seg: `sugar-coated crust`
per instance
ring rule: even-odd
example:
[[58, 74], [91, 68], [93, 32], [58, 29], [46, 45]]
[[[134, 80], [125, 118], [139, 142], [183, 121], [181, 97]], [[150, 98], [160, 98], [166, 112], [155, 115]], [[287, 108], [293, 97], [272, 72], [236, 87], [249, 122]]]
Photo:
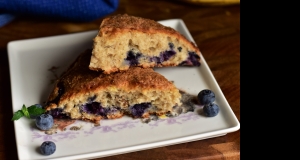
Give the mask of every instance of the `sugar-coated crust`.
[[200, 52], [196, 45], [190, 41], [188, 41], [185, 37], [175, 30], [173, 28], [165, 26], [153, 20], [140, 17], [132, 16], [127, 15], [129, 14], [117, 14], [119, 15], [112, 16], [105, 19], [103, 21], [100, 26], [100, 32], [98, 32], [98, 36], [102, 36], [102, 34], [118, 34], [126, 32], [134, 31], [135, 30], [149, 34], [153, 34], [162, 33], [170, 35], [182, 40], [182, 41], [186, 42], [187, 45], [194, 50], [200, 55]]
[[[102, 71], [107, 74], [121, 70], [127, 70], [130, 66], [123, 62], [126, 57], [126, 53], [130, 50], [132, 50], [136, 53], [138, 52], [150, 57], [157, 56], [161, 53], [169, 49], [168, 43], [172, 43], [175, 47], [174, 50], [178, 53], [173, 59], [157, 64], [153, 62], [143, 61], [136, 65], [146, 68], [153, 67], [174, 66], [178, 66], [182, 62], [187, 59], [188, 53], [192, 52], [196, 54], [200, 64], [200, 50], [196, 45], [174, 29], [163, 25], [153, 20], [140, 17], [132, 16], [125, 14], [120, 14], [108, 17], [103, 20], [100, 26], [98, 34], [94, 39], [94, 46], [89, 67], [91, 70]], [[178, 46], [182, 48], [182, 52], [177, 50]], [[106, 60], [102, 58], [106, 56]]]
[[[72, 65], [68, 69], [57, 81], [55, 86], [48, 99], [46, 107], [45, 107], [48, 111], [52, 109], [59, 108], [63, 109], [65, 113], [69, 114], [70, 117], [74, 119], [79, 119], [97, 121], [101, 119], [101, 117], [85, 113], [80, 113], [80, 107], [82, 104], [86, 104], [91, 97], [94, 97], [94, 101], [99, 102], [105, 107], [117, 106], [125, 110], [132, 105], [147, 102], [151, 102], [157, 110], [151, 110], [158, 114], [162, 114], [172, 110], [172, 107], [181, 104], [180, 99], [181, 96], [178, 89], [174, 85], [174, 84], [161, 75], [150, 68], [132, 67], [126, 71], [107, 74], [90, 70], [88, 67], [92, 50], [88, 49], [80, 55]], [[116, 118], [121, 117], [126, 113], [118, 112], [111, 115], [107, 115], [107, 118]]]

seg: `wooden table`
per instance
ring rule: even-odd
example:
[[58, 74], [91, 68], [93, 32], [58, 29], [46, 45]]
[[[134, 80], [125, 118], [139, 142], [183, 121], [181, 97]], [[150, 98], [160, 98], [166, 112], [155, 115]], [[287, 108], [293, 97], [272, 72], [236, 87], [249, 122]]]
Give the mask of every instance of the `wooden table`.
[[[176, 1], [161, 1], [146, 0], [140, 1], [120, 0], [119, 8], [113, 14], [124, 13], [156, 20], [161, 20], [179, 18], [183, 20], [201, 51], [205, 59], [237, 118], [240, 120], [240, 5], [216, 6], [190, 4]], [[0, 28], [0, 131], [0, 159], [17, 159], [17, 151], [15, 142], [13, 122], [11, 121], [12, 115], [12, 109], [9, 68], [7, 52], [7, 44], [9, 41], [41, 37], [72, 33], [98, 29], [103, 17], [91, 22], [82, 23], [54, 20], [48, 20], [41, 18], [19, 17], [10, 23]], [[195, 160], [224, 159], [240, 159], [240, 130], [220, 137], [152, 149], [97, 159], [98, 160], [107, 160], [111, 159], [124, 160], [138, 159], [161, 160], [171, 159], [176, 160], [191, 159]]]

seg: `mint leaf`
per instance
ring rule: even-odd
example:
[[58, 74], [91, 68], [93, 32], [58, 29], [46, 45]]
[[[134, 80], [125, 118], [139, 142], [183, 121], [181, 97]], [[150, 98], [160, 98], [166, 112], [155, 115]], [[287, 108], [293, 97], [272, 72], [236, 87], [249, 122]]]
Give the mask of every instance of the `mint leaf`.
[[30, 115], [34, 115], [35, 116], [40, 115], [44, 113], [45, 113], [45, 109], [40, 108], [34, 105], [31, 106], [27, 108], [27, 109]]
[[25, 116], [25, 117], [30, 118], [28, 111], [25, 105], [23, 103], [22, 110], [22, 111]]
[[42, 108], [35, 106], [37, 105], [33, 105], [31, 106], [26, 108], [26, 107], [23, 103], [22, 109], [17, 111], [18, 112], [15, 112], [11, 120], [14, 121], [12, 120], [17, 120], [24, 116], [30, 119], [30, 116], [37, 116], [42, 114], [45, 113], [46, 110]]
[[11, 120], [13, 120], [11, 121], [17, 120], [24, 116], [23, 112], [21, 110], [17, 110], [19, 111], [15, 112]]

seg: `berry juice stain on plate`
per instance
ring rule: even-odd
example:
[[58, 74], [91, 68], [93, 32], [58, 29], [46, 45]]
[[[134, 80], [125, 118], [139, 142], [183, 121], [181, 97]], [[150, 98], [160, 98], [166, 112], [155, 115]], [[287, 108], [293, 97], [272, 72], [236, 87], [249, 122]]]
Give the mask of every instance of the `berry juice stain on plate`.
[[66, 130], [67, 126], [68, 126], [74, 123], [76, 120], [68, 119], [54, 119], [54, 124], [56, 124], [58, 129], [61, 131], [62, 131]]

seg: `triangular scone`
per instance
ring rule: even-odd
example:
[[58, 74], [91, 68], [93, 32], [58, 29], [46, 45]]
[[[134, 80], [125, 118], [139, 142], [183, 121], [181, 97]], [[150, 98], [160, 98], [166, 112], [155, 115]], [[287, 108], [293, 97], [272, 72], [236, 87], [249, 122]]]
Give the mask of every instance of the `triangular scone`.
[[131, 67], [127, 71], [108, 74], [104, 74], [101, 72], [92, 71], [88, 67], [90, 60], [92, 50], [90, 49], [82, 53], [68, 69], [57, 81], [46, 103], [45, 110], [56, 118], [68, 117], [72, 119], [78, 119], [94, 121], [96, 124], [101, 119], [112, 119], [121, 117], [126, 114], [130, 115], [137, 118], [141, 117], [145, 118], [151, 115], [160, 115], [168, 113], [181, 104], [181, 95], [179, 91], [172, 82], [168, 81], [165, 77], [155, 71], [151, 68]]
[[153, 20], [132, 16], [125, 14], [123, 15], [119, 14], [104, 19], [101, 24], [98, 34], [94, 39], [93, 49], [89, 67], [91, 70], [102, 71], [107, 74], [117, 71], [127, 70], [131, 66], [140, 66], [144, 68], [154, 67], [175, 66], [183, 65], [194, 66], [200, 66], [200, 52], [196, 45], [188, 40], [182, 35], [171, 27], [167, 27]]

